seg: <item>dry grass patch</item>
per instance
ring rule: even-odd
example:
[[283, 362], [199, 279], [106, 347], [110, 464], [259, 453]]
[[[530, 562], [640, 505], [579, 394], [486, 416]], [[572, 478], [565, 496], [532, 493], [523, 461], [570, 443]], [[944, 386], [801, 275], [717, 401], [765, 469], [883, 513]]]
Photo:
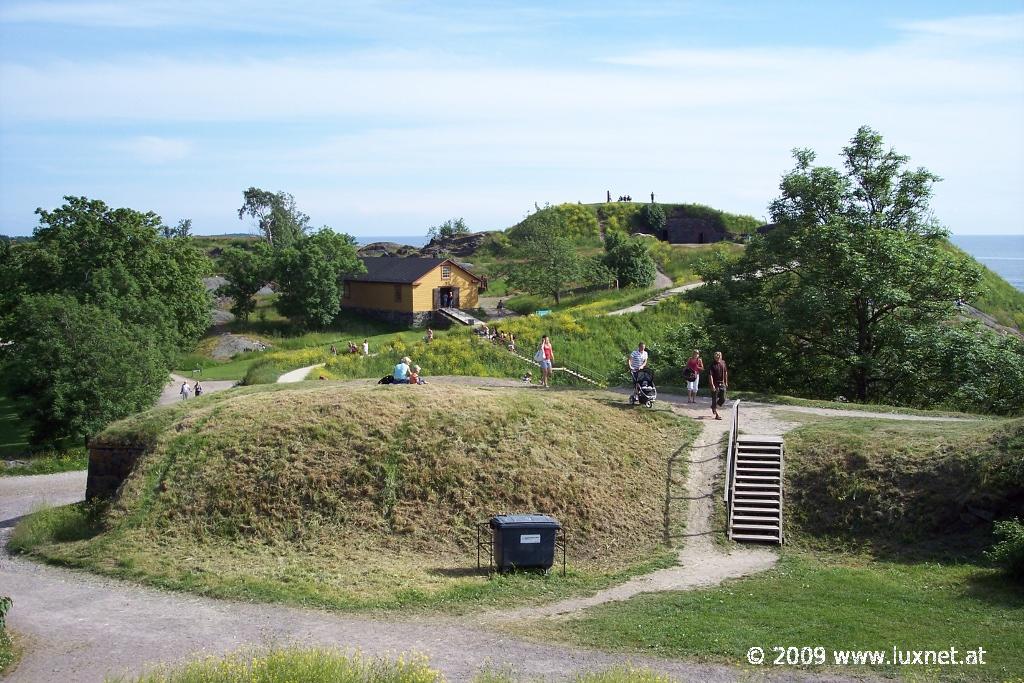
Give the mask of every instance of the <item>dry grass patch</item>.
[[[675, 451], [688, 449], [696, 432], [695, 424], [664, 411], [633, 410], [606, 394], [442, 385], [377, 387], [316, 383], [288, 390], [248, 391], [185, 409], [175, 407], [134, 418], [98, 437], [101, 442], [149, 444], [150, 449], [103, 518], [104, 533], [87, 540], [38, 543], [30, 549], [54, 560], [213, 594], [256, 597], [340, 607], [489, 604], [542, 599], [592, 589], [664, 562], [666, 463]], [[497, 512], [542, 511], [556, 515], [569, 530], [570, 577], [516, 576], [490, 580], [475, 573], [475, 523]], [[677, 511], [669, 525], [683, 520]]]

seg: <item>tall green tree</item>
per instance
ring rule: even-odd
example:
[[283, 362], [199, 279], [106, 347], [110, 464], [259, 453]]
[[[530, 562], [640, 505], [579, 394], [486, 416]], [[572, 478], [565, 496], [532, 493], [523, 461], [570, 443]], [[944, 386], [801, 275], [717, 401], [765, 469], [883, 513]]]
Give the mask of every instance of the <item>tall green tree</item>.
[[907, 346], [907, 330], [923, 330], [952, 318], [954, 302], [972, 295], [980, 273], [971, 261], [943, 248], [947, 233], [933, 218], [928, 205], [937, 176], [923, 168], [909, 169], [907, 157], [885, 147], [881, 134], [862, 126], [842, 152], [843, 168], [816, 166], [813, 150], [794, 150], [795, 168], [781, 178], [781, 195], [770, 204], [771, 218], [779, 226], [763, 238], [755, 238], [739, 262], [707, 267], [703, 275], [709, 284], [700, 294], [710, 305], [713, 323], [735, 348], [731, 352], [751, 384], [767, 389], [789, 388], [822, 395], [837, 392], [863, 400], [884, 394], [891, 383], [913, 380], [893, 371]]
[[274, 249], [286, 248], [301, 238], [309, 230], [309, 217], [298, 209], [296, 201], [292, 195], [284, 192], [270, 192], [253, 186], [243, 192], [244, 199], [242, 207], [238, 211], [239, 220], [244, 220], [246, 216], [253, 219], [260, 234]]
[[545, 211], [533, 215], [528, 225], [524, 223], [522, 229], [513, 234], [514, 261], [506, 268], [507, 279], [510, 287], [530, 293], [553, 298], [556, 304], [560, 303], [560, 296], [569, 286], [590, 284], [607, 272], [597, 267], [598, 263], [580, 256], [575, 243], [566, 234], [563, 216], [553, 211]]
[[637, 238], [631, 238], [620, 232], [609, 232], [605, 239], [605, 254], [603, 258], [603, 263], [614, 275], [620, 286], [645, 288], [652, 285], [656, 277], [657, 267], [649, 252], [646, 244]]
[[343, 283], [346, 278], [365, 272], [365, 267], [357, 255], [354, 240], [348, 235], [336, 233], [326, 227], [314, 233], [301, 238], [288, 247], [280, 250], [274, 255], [273, 270], [278, 292], [276, 307], [279, 312], [301, 326], [321, 328], [333, 321], [340, 311]]
[[166, 359], [152, 329], [141, 325], [126, 324], [110, 309], [91, 304], [84, 304], [68, 294], [30, 294], [22, 300], [7, 328], [14, 343], [3, 350], [7, 363], [6, 391], [16, 398], [19, 414], [29, 425], [32, 444], [49, 447], [66, 438], [88, 438], [112, 421], [151, 407], [155, 402], [167, 377]]
[[651, 233], [660, 237], [662, 231], [665, 227], [668, 219], [662, 206], [655, 203], [650, 204], [645, 204], [641, 211], [641, 219]]
[[227, 282], [217, 289], [218, 296], [228, 296], [234, 301], [231, 310], [239, 319], [246, 320], [256, 307], [255, 297], [258, 291], [273, 278], [272, 255], [269, 245], [260, 242], [251, 250], [229, 247], [224, 250], [219, 261], [221, 271]]
[[[103, 201], [68, 196], [64, 205], [51, 211], [36, 209], [41, 221], [31, 241], [12, 245], [12, 252], [0, 267], [0, 276], [19, 296], [48, 293], [71, 295], [82, 303], [94, 305], [112, 311], [123, 323], [147, 326], [159, 331], [158, 339], [168, 353], [191, 346], [209, 326], [211, 304], [202, 279], [208, 268], [208, 260], [189, 238], [163, 239], [162, 220], [157, 214], [125, 208], [110, 208]], [[16, 306], [9, 295], [0, 301], [0, 306]]]

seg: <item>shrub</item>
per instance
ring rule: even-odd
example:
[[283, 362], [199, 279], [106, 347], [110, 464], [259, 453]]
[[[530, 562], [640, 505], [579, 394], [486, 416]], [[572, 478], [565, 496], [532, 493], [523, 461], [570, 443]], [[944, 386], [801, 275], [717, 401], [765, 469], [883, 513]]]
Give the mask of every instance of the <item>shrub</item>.
[[5, 596], [0, 596], [0, 674], [14, 661], [13, 644], [9, 635], [6, 630], [6, 616], [10, 609], [13, 603], [12, 598]]
[[1019, 581], [1024, 581], [1024, 525], [1019, 518], [995, 522], [994, 533], [998, 541], [985, 555], [994, 563], [1001, 566], [1007, 575]]

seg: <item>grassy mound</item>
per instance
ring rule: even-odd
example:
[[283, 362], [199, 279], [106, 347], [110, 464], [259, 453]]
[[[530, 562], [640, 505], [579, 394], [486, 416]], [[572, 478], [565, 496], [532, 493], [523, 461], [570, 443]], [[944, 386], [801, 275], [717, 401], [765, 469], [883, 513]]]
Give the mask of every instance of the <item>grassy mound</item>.
[[992, 521], [1017, 514], [1024, 504], [1024, 420], [941, 423], [854, 419], [842, 420], [828, 419], [805, 426], [787, 435], [787, 479], [790, 538], [811, 542], [860, 546], [882, 555], [912, 553], [970, 555], [991, 544]]
[[[691, 443], [696, 427], [666, 411], [635, 411], [609, 395], [446, 384], [388, 387], [317, 382], [291, 388], [261, 387], [217, 394], [183, 405], [154, 410], [116, 424], [95, 439], [102, 444], [143, 444], [149, 449], [101, 521], [104, 532], [83, 541], [57, 523], [53, 534], [34, 534], [20, 546], [54, 560], [216, 594], [290, 600], [344, 607], [403, 605], [569, 592], [601, 584], [664, 557], [666, 465], [673, 453]], [[475, 523], [497, 512], [542, 511], [556, 515], [568, 529], [573, 577], [489, 581], [476, 573]]]

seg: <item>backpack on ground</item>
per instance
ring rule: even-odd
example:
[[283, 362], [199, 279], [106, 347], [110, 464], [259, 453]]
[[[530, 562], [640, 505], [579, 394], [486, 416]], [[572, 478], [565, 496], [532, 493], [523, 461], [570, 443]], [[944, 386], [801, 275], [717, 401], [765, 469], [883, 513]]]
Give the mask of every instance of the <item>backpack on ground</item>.
[[381, 378], [377, 383], [383, 385], [386, 384], [393, 384], [394, 380], [393, 376], [389, 374]]

